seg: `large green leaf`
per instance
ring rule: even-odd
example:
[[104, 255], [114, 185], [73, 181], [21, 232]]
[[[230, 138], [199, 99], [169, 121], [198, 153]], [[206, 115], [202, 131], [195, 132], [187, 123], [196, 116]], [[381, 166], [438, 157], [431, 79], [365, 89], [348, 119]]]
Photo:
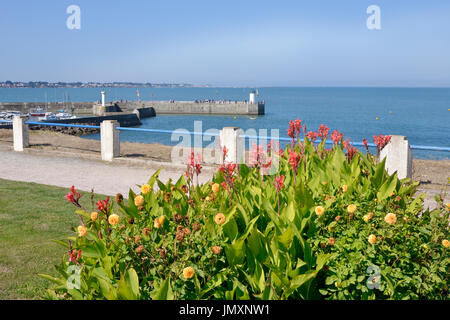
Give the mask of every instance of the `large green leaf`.
[[391, 193], [395, 190], [397, 183], [398, 179], [397, 178], [397, 173], [395, 173], [395, 174], [389, 177], [383, 184], [380, 188], [377, 194], [377, 197], [379, 201], [385, 200], [385, 199], [389, 197]]
[[240, 265], [244, 262], [245, 256], [245, 241], [241, 239], [237, 239], [239, 240], [235, 240], [232, 244], [225, 245], [225, 251], [228, 263], [232, 266], [235, 266]]
[[171, 284], [171, 280], [169, 277], [164, 280], [160, 286], [156, 288], [152, 291], [151, 296], [153, 300], [173, 300], [174, 297]]

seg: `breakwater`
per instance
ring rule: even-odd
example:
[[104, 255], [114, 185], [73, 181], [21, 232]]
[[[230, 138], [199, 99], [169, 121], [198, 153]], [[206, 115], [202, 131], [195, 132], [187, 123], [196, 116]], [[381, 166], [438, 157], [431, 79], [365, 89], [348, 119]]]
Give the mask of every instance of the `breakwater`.
[[[74, 124], [84, 125], [99, 126], [105, 120], [114, 120], [118, 122], [121, 127], [132, 127], [141, 125], [140, 118], [137, 113], [116, 113], [111, 115], [88, 117], [81, 117], [73, 119], [47, 120], [39, 121], [43, 123]], [[72, 135], [80, 135], [97, 133], [101, 130], [93, 128], [81, 128], [65, 127], [46, 125], [33, 124], [29, 124], [30, 130], [45, 130], [59, 132]], [[0, 124], [0, 129], [12, 129], [12, 124]]]
[[[252, 103], [245, 101], [210, 101], [113, 101], [110, 105], [117, 105], [123, 111], [132, 112], [136, 109], [149, 108], [153, 108], [156, 114], [179, 114], [220, 115], [265, 115], [265, 102], [259, 102]], [[52, 112], [63, 109], [73, 109], [75, 113], [92, 113], [95, 106], [98, 105], [98, 102], [67, 102], [69, 103], [57, 102], [48, 103], [42, 102], [0, 102], [0, 111], [5, 111], [12, 110], [19, 111], [23, 113], [27, 113], [34, 109], [40, 107]]]
[[189, 101], [143, 101], [139, 102], [135, 101], [129, 101], [125, 102], [116, 102], [121, 109], [134, 109], [140, 107], [151, 107], [155, 110], [156, 114], [198, 114], [205, 115], [209, 114], [214, 115], [264, 115], [265, 111], [265, 105], [263, 102], [251, 103], [244, 101], [207, 101], [203, 102]]
[[18, 111], [26, 114], [32, 110], [38, 108], [43, 108], [50, 112], [55, 112], [59, 110], [65, 109], [69, 109], [73, 107], [77, 111], [81, 111], [85, 110], [87, 113], [91, 113], [94, 102], [69, 102], [71, 103], [57, 102], [46, 103], [44, 102], [0, 102], [0, 111]]

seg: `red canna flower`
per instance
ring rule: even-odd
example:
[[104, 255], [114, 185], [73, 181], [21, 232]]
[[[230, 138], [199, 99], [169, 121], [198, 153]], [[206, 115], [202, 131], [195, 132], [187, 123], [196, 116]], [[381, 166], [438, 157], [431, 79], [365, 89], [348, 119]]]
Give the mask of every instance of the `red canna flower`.
[[73, 203], [74, 201], [74, 195], [70, 192], [68, 192], [68, 193], [65, 197], [69, 203]]
[[365, 139], [363, 139], [363, 143], [366, 149], [368, 149], [368, 141]]
[[327, 139], [329, 131], [329, 128], [325, 125], [321, 124], [319, 128], [318, 135], [322, 140], [322, 141]]
[[281, 192], [279, 191], [285, 187], [284, 185], [284, 182], [285, 176], [283, 175], [279, 176], [278, 175], [275, 179], [275, 187], [278, 193]]
[[257, 145], [253, 143], [250, 153], [249, 159], [249, 163], [252, 165], [260, 168], [261, 167], [265, 164], [267, 163], [266, 158], [266, 153], [263, 146], [261, 145]]
[[69, 251], [69, 262], [71, 262], [75, 264], [80, 260], [82, 251], [81, 252], [81, 248], [80, 251], [79, 249], [77, 255], [71, 248]]
[[79, 203], [79, 200], [82, 196], [82, 194], [77, 193], [74, 186], [73, 185], [70, 189], [70, 190], [66, 196], [65, 197], [69, 203], [72, 203], [78, 207], [81, 207]]
[[379, 136], [374, 136], [374, 142], [377, 147], [377, 149], [378, 155], [382, 149], [388, 144], [391, 139], [391, 136], [384, 136], [380, 134]]
[[350, 138], [347, 138], [347, 139], [343, 141], [343, 148], [345, 149], [349, 149], [351, 147], [350, 142]]
[[302, 128], [302, 120], [297, 119], [294, 121], [290, 120], [288, 132], [288, 136], [292, 138], [292, 142], [294, 145], [294, 140], [298, 138]]
[[306, 134], [308, 135], [306, 135], [309, 140], [314, 143], [315, 141], [320, 135], [319, 133], [312, 131], [311, 131]]
[[343, 138], [343, 134], [338, 130], [334, 130], [331, 135], [331, 138], [334, 144], [338, 144], [341, 140]]
[[292, 152], [291, 149], [288, 149], [289, 155], [289, 163], [291, 166], [294, 172], [297, 172], [297, 169], [301, 159], [301, 156], [296, 152]]
[[105, 214], [108, 213], [109, 207], [110, 206], [109, 202], [110, 198], [108, 196], [107, 199], [102, 201], [98, 201], [97, 203], [97, 207], [99, 211], [105, 213]]

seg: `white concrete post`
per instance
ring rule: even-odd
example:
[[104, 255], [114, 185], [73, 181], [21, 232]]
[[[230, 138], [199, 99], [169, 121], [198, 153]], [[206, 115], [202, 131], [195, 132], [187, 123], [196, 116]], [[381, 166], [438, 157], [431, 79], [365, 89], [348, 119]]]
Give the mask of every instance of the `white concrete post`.
[[221, 150], [225, 146], [227, 150], [227, 154], [225, 158], [225, 163], [244, 163], [245, 159], [244, 158], [244, 152], [245, 142], [244, 138], [240, 137], [243, 133], [242, 129], [235, 127], [224, 127], [220, 132], [219, 139], [220, 137], [220, 144]]
[[386, 158], [385, 168], [390, 175], [397, 171], [398, 177], [399, 179], [410, 178], [412, 177], [412, 153], [407, 138], [404, 136], [397, 135], [393, 135], [389, 143], [381, 150], [380, 155], [380, 160]]
[[101, 152], [102, 160], [107, 161], [112, 161], [114, 157], [120, 157], [120, 132], [115, 128], [118, 126], [118, 122], [114, 120], [106, 120], [101, 123], [100, 127], [101, 141]]
[[25, 117], [17, 116], [13, 116], [13, 139], [14, 151], [17, 151], [22, 152], [24, 149], [29, 147], [29, 138], [28, 125], [24, 122], [28, 119]]

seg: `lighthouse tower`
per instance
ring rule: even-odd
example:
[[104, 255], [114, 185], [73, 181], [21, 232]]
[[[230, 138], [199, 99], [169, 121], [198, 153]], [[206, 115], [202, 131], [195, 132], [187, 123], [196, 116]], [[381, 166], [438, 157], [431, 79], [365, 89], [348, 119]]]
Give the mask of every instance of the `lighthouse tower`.
[[105, 107], [105, 91], [101, 91], [101, 103], [102, 107]]
[[255, 91], [251, 91], [249, 99], [249, 103], [251, 104], [255, 104], [256, 102], [256, 93]]

